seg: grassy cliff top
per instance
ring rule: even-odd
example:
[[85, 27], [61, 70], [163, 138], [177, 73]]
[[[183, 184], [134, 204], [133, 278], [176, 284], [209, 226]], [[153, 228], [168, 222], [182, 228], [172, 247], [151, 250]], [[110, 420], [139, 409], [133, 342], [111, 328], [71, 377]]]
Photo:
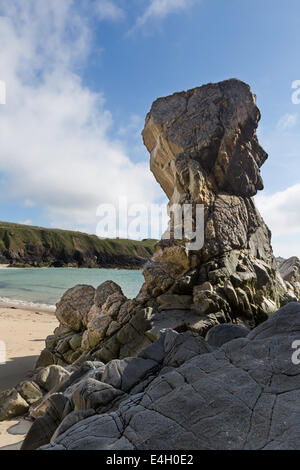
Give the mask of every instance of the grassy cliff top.
[[0, 253], [6, 250], [17, 251], [22, 250], [25, 246], [34, 245], [39, 245], [56, 251], [61, 249], [70, 250], [96, 251], [113, 255], [133, 255], [142, 257], [152, 255], [157, 240], [147, 239], [140, 241], [125, 239], [103, 239], [96, 236], [80, 232], [58, 229], [52, 229], [6, 222], [0, 222]]

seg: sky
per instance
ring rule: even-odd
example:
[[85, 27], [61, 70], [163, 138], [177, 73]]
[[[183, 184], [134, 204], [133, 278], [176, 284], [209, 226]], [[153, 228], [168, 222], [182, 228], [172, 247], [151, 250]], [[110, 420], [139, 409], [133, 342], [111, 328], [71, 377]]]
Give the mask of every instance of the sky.
[[0, 80], [6, 84], [6, 104], [0, 104], [0, 220], [52, 227], [72, 229], [95, 233], [99, 219], [99, 205], [114, 203], [126, 195], [129, 204], [137, 203], [149, 206], [155, 203], [165, 204], [166, 198], [149, 169], [149, 156], [143, 145], [141, 135], [145, 117], [155, 98], [208, 83], [236, 77], [250, 84], [262, 114], [257, 136], [270, 157], [262, 168], [265, 188], [256, 198], [257, 206], [272, 231], [274, 253], [285, 257], [296, 255], [300, 257], [300, 138], [300, 58], [298, 49], [300, 30], [300, 0], [156, 0], [11, 0], [0, 0]]

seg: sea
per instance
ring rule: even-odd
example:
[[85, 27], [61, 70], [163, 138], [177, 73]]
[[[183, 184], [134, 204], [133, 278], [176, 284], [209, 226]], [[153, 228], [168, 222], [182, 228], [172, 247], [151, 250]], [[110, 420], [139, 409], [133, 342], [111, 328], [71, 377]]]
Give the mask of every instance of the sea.
[[85, 284], [97, 287], [105, 281], [111, 280], [119, 284], [122, 289], [124, 294], [129, 298], [134, 298], [138, 293], [144, 281], [141, 270], [103, 269], [73, 268], [10, 268], [4, 267], [0, 269], [0, 304], [3, 306], [10, 306], [22, 308], [40, 308], [51, 311], [55, 311], [55, 305], [69, 288], [73, 287], [78, 284]]

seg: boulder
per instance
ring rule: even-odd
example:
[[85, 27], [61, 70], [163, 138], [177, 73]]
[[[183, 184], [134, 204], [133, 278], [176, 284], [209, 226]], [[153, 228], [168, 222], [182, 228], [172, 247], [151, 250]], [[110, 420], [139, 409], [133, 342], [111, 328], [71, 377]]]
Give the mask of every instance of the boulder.
[[17, 391], [28, 404], [31, 405], [41, 399], [43, 395], [42, 391], [36, 382], [32, 381], [22, 381], [16, 388]]
[[86, 325], [89, 312], [94, 303], [95, 290], [92, 286], [82, 285], [77, 285], [66, 292], [62, 298], [57, 304], [56, 312], [56, 316], [60, 323], [65, 326], [70, 328], [74, 331], [79, 331]]
[[246, 337], [250, 332], [250, 330], [240, 325], [229, 323], [223, 324], [215, 326], [209, 330], [206, 336], [206, 340], [211, 346], [216, 348], [220, 347], [224, 344], [234, 339]]
[[0, 393], [0, 421], [4, 421], [24, 414], [28, 411], [29, 405], [15, 388], [8, 390]]
[[72, 335], [71, 339], [69, 340], [69, 344], [73, 351], [75, 351], [81, 347], [82, 338], [82, 334], [74, 334], [76, 335]]
[[124, 299], [124, 296], [121, 288], [115, 282], [111, 281], [106, 281], [98, 286], [95, 292], [94, 303], [89, 312], [88, 317], [89, 322], [94, 318], [102, 313], [103, 313], [103, 307], [106, 302], [110, 296], [116, 296], [117, 300]]
[[64, 368], [60, 366], [56, 365], [52, 365], [42, 369], [35, 374], [35, 380], [39, 386], [43, 388], [44, 390], [48, 392], [58, 387], [72, 374]]
[[114, 294], [119, 294], [117, 295], [123, 296], [123, 294], [122, 290], [119, 285], [112, 281], [107, 281], [103, 283], [96, 289], [94, 302], [96, 306], [97, 307], [101, 309], [102, 307], [105, 303], [108, 297], [109, 297]]
[[36, 369], [49, 366], [50, 365], [54, 363], [54, 356], [53, 352], [46, 347], [41, 353], [35, 365], [35, 367]]

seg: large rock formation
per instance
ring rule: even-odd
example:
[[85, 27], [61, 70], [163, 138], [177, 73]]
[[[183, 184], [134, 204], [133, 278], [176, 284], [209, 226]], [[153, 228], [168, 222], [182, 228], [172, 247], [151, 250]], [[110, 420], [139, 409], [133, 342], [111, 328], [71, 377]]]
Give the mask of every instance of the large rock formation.
[[[236, 325], [220, 325], [211, 330], [211, 342], [192, 332], [178, 333], [167, 329], [158, 341], [141, 351], [137, 357], [111, 361], [106, 365], [100, 362], [88, 362], [71, 375], [61, 386], [57, 394], [51, 396], [46, 414], [35, 421], [23, 444], [23, 449], [34, 449], [41, 446], [45, 449], [64, 450], [93, 449], [116, 450], [168, 450], [271, 449], [294, 450], [300, 448], [300, 364], [300, 352], [295, 345], [299, 344], [300, 330], [300, 303], [291, 303], [246, 335], [243, 327], [238, 333]], [[235, 339], [231, 340], [233, 329]], [[219, 347], [213, 344], [217, 340]]]
[[146, 335], [147, 330], [151, 329], [151, 324], [147, 318], [147, 311], [134, 299], [127, 299], [118, 285], [110, 280], [101, 284], [96, 290], [91, 286], [79, 285], [67, 291], [57, 305], [56, 315], [61, 325], [46, 340], [46, 347], [42, 352], [35, 367], [40, 368], [55, 364], [64, 366], [74, 364], [74, 368], [86, 360], [99, 360], [107, 362], [113, 358], [124, 357], [135, 354], [143, 347], [152, 342]]
[[88, 359], [104, 361], [135, 355], [158, 337], [161, 329], [170, 328], [180, 332], [188, 330], [204, 336], [210, 328], [217, 324], [232, 322], [252, 329], [287, 301], [297, 300], [295, 283], [286, 284], [280, 276], [270, 243], [270, 233], [256, 208], [252, 198], [263, 185], [260, 168], [268, 157], [257, 141], [256, 132], [260, 114], [248, 85], [237, 80], [216, 83], [156, 100], [147, 116], [143, 133], [144, 141], [151, 155], [151, 170], [170, 200], [170, 205], [204, 204], [204, 228], [205, 242], [202, 249], [188, 251], [185, 240], [174, 239], [175, 227], [170, 227], [171, 238], [159, 241], [152, 263], [148, 263], [144, 271], [145, 282], [138, 296], [132, 300], [126, 299], [120, 288], [111, 282], [103, 283], [97, 290], [89, 286], [78, 286], [68, 291], [58, 304], [56, 313], [61, 325], [48, 340], [37, 366], [79, 364]]
[[[215, 322], [236, 321], [251, 327], [255, 326], [289, 298], [277, 268], [270, 242], [270, 233], [256, 208], [252, 198], [263, 186], [260, 168], [267, 158], [267, 154], [258, 143], [256, 130], [260, 117], [255, 98], [248, 85], [237, 80], [230, 80], [216, 84], [211, 84], [154, 101], [143, 132], [144, 141], [151, 155], [151, 170], [170, 200], [171, 207], [175, 204], [203, 204], [205, 211], [204, 234], [205, 242], [202, 250], [187, 252], [185, 242], [164, 240], [159, 243], [154, 258], [155, 264], [149, 267], [151, 282], [147, 282], [147, 293], [159, 300], [162, 293], [182, 294], [183, 277], [188, 275], [190, 282], [185, 286], [185, 293], [192, 296], [188, 307], [202, 317], [206, 328]], [[170, 272], [168, 285], [161, 284], [161, 271]], [[164, 297], [161, 304], [168, 306], [171, 299]]]
[[67, 291], [57, 306], [56, 314], [61, 324], [46, 341], [46, 347], [38, 360], [35, 383], [48, 394], [30, 407], [30, 415], [37, 419], [26, 439], [23, 448], [34, 449], [51, 442], [50, 449], [229, 449], [299, 448], [299, 415], [297, 401], [300, 390], [298, 363], [292, 361], [293, 343], [300, 335], [300, 304], [294, 303], [271, 316], [278, 307], [299, 297], [299, 281], [296, 261], [287, 263], [280, 275], [270, 242], [270, 233], [257, 210], [252, 198], [263, 185], [259, 169], [267, 157], [255, 134], [260, 116], [254, 97], [247, 85], [236, 79], [212, 84], [157, 100], [147, 117], [143, 137], [151, 156], [151, 169], [170, 200], [170, 206], [192, 204], [191, 231], [197, 221], [195, 205], [204, 205], [204, 246], [200, 249], [187, 249], [188, 233], [181, 239], [176, 239], [178, 221], [171, 217], [169, 238], [164, 237], [157, 245], [154, 257], [144, 270], [145, 282], [136, 299], [127, 299], [118, 285], [108, 280], [97, 288], [81, 285]]

